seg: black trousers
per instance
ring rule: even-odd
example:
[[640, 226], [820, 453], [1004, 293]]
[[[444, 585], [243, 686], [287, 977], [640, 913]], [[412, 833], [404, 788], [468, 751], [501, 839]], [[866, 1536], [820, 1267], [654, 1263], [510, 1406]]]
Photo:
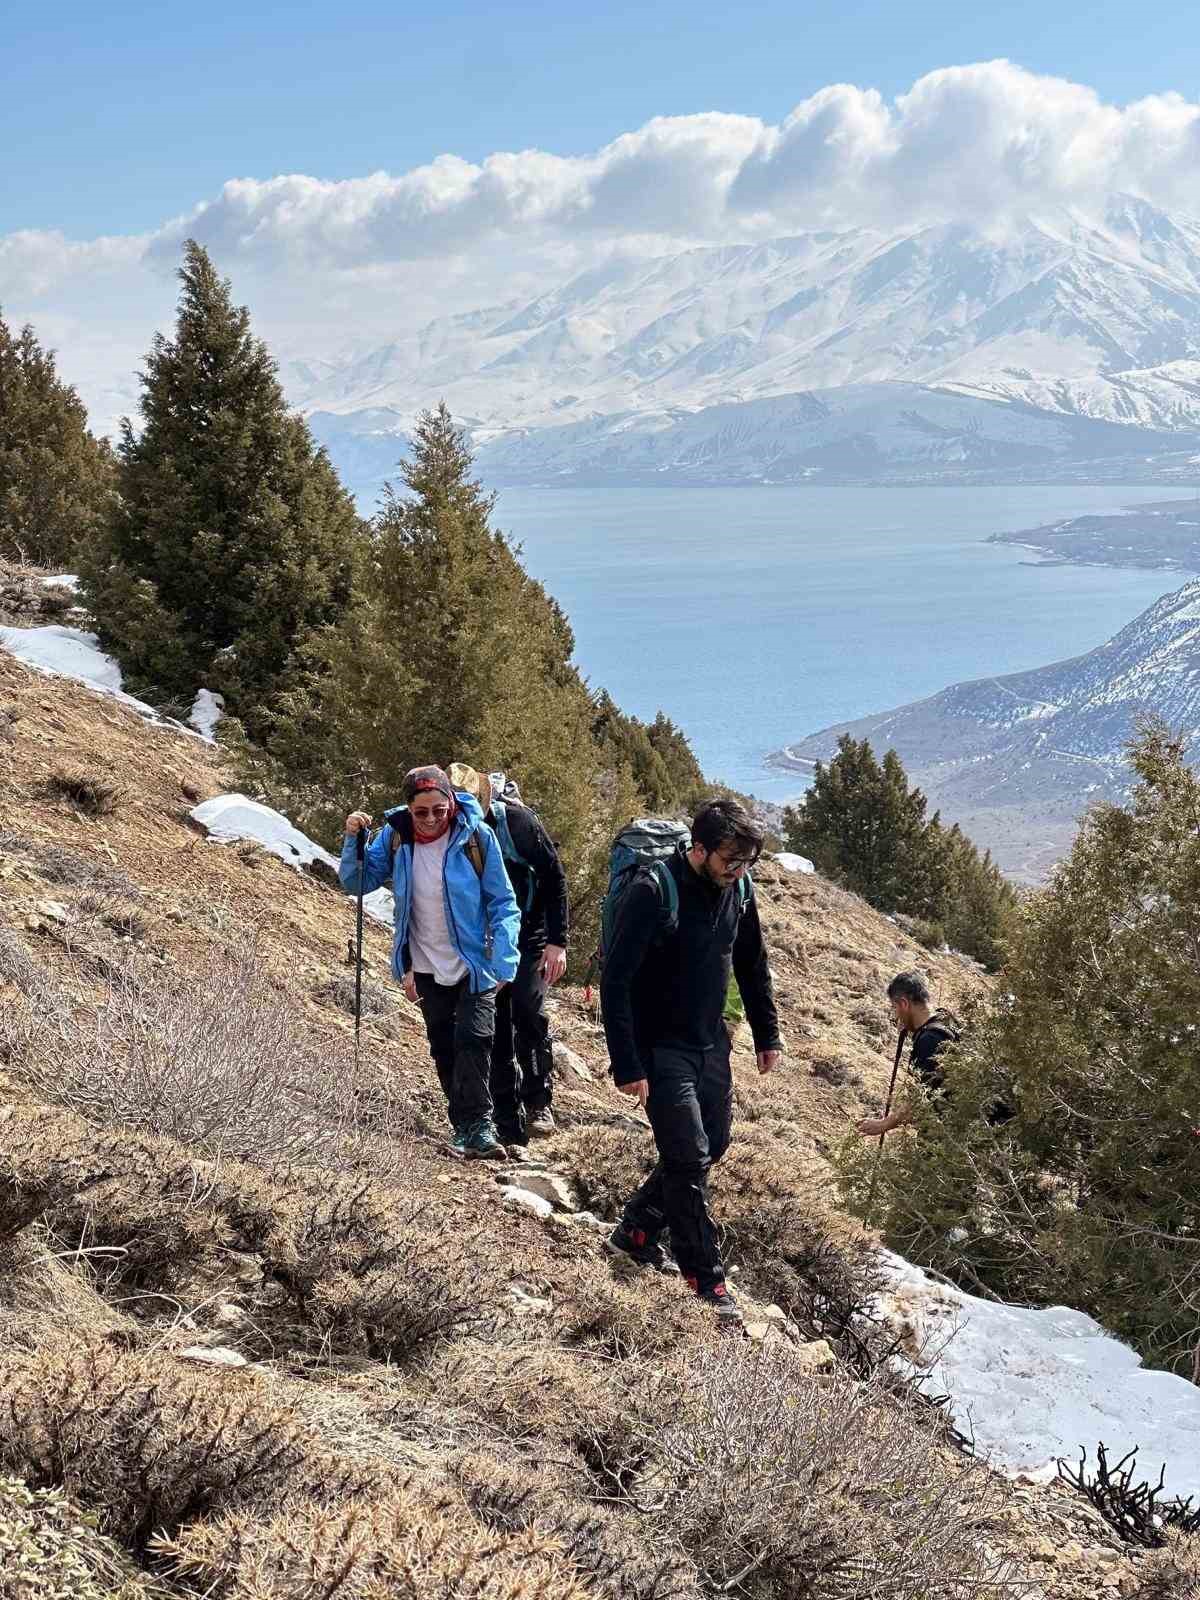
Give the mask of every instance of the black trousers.
[[707, 1204], [708, 1171], [728, 1150], [732, 1117], [733, 1090], [729, 1041], [723, 1030], [721, 1041], [706, 1051], [661, 1047], [651, 1051], [647, 1069], [649, 1088], [647, 1109], [660, 1159], [624, 1207], [624, 1226], [643, 1230], [652, 1240], [667, 1226], [676, 1260], [684, 1277], [695, 1278], [701, 1290], [725, 1280], [717, 1232]]
[[523, 1137], [527, 1116], [551, 1105], [553, 1056], [550, 1026], [545, 1009], [546, 985], [541, 972], [542, 948], [522, 952], [516, 978], [499, 995], [496, 1008], [496, 1025], [491, 1061], [491, 1089], [498, 1127], [513, 1137]]
[[450, 1122], [457, 1129], [494, 1114], [489, 1084], [489, 1064], [495, 1028], [496, 990], [472, 994], [468, 977], [451, 986], [438, 984], [432, 975], [418, 972], [415, 977], [430, 1049], [447, 1102]]

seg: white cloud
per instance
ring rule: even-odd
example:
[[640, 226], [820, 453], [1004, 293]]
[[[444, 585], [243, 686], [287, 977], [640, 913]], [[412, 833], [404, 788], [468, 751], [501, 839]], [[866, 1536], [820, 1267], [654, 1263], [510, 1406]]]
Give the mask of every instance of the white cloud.
[[302, 175], [232, 179], [213, 197], [146, 236], [72, 241], [62, 233], [27, 231], [0, 237], [0, 300], [9, 315], [109, 320], [109, 331], [127, 327], [133, 360], [170, 304], [180, 242], [191, 233], [209, 246], [268, 337], [303, 336], [314, 351], [327, 339], [370, 338], [440, 312], [530, 291], [614, 252], [652, 254], [691, 242], [753, 238], [808, 227], [956, 219], [996, 229], [1015, 213], [1094, 208], [1113, 191], [1129, 191], [1161, 206], [1200, 214], [1200, 106], [1175, 93], [1154, 95], [1120, 108], [1085, 86], [994, 61], [930, 72], [890, 104], [876, 90], [833, 84], [803, 102], [777, 127], [751, 117], [713, 113], [653, 120], [589, 155], [568, 158], [537, 150], [495, 154], [476, 164], [448, 154], [410, 172], [325, 181]]

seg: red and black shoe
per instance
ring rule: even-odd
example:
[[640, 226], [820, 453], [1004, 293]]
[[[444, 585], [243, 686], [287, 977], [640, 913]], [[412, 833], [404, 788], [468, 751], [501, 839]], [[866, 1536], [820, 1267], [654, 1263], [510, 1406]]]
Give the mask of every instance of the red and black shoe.
[[628, 1228], [622, 1223], [616, 1227], [605, 1243], [605, 1247], [610, 1253], [641, 1266], [647, 1266], [664, 1274], [676, 1274], [680, 1269], [664, 1248], [641, 1228]]
[[704, 1289], [700, 1289], [697, 1278], [689, 1276], [686, 1281], [702, 1303], [712, 1307], [722, 1322], [742, 1322], [742, 1312], [734, 1295], [723, 1280]]

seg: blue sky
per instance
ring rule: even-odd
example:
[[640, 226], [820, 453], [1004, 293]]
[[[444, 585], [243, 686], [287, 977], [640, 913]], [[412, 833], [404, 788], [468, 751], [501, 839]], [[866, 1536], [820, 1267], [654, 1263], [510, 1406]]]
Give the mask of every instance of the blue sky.
[[67, 0], [58, 7], [18, 5], [7, 11], [0, 140], [8, 182], [0, 186], [0, 235], [15, 229], [59, 229], [76, 238], [149, 229], [217, 192], [227, 178], [299, 173], [330, 179], [405, 170], [447, 152], [478, 162], [493, 151], [536, 147], [566, 156], [588, 152], [653, 117], [723, 109], [779, 122], [797, 102], [827, 84], [846, 80], [894, 97], [934, 67], [1006, 56], [1033, 70], [1071, 78], [1116, 104], [1169, 89], [1195, 100], [1200, 86], [1200, 35], [1191, 5], [1172, 0], [1132, 8], [1126, 0], [1011, 0], [996, 7], [924, 0], [811, 5], [798, 0], [753, 0], [717, 5], [701, 0], [610, 0], [564, 6], [448, 0], [434, 6], [272, 4], [104, 4]]

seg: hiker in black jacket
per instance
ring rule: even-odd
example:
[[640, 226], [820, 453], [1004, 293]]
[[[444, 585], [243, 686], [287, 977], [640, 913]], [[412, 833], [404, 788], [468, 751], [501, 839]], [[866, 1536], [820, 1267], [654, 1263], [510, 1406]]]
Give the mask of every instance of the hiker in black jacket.
[[[516, 977], [498, 998], [490, 1078], [498, 1135], [506, 1146], [525, 1144], [530, 1136], [547, 1136], [555, 1131], [552, 1103], [552, 1034], [545, 1007], [546, 992], [565, 973], [569, 923], [566, 875], [556, 849], [535, 812], [521, 802], [512, 783], [495, 803], [490, 776], [456, 764], [450, 770], [462, 787], [477, 796], [487, 821], [501, 840], [505, 866], [521, 911], [520, 962]], [[503, 826], [495, 812], [503, 805]]]
[[[923, 973], [914, 970], [898, 973], [888, 985], [887, 997], [899, 1031], [908, 1033], [911, 1039], [909, 1069], [919, 1084], [933, 1097], [945, 1094], [945, 1070], [940, 1058], [947, 1045], [958, 1041], [961, 1032], [950, 1014], [933, 1008], [931, 989]], [[912, 1106], [902, 1103], [885, 1116], [862, 1119], [856, 1124], [857, 1131], [865, 1137], [876, 1137], [912, 1122]]]
[[781, 1048], [772, 984], [754, 894], [739, 891], [739, 881], [762, 853], [763, 830], [737, 802], [722, 799], [704, 804], [693, 821], [691, 848], [680, 847], [666, 865], [679, 887], [678, 926], [664, 931], [662, 890], [651, 871], [639, 871], [622, 895], [610, 948], [604, 954], [601, 995], [608, 1050], [616, 1085], [646, 1107], [660, 1159], [626, 1204], [621, 1221], [609, 1240], [609, 1249], [640, 1264], [674, 1271], [658, 1240], [667, 1228], [678, 1268], [695, 1292], [722, 1316], [737, 1319], [741, 1314], [726, 1284], [716, 1229], [707, 1205], [707, 1172], [728, 1148], [732, 1113], [731, 1034], [722, 1017], [732, 968], [753, 1034], [759, 1072], [767, 1073], [779, 1063]]

